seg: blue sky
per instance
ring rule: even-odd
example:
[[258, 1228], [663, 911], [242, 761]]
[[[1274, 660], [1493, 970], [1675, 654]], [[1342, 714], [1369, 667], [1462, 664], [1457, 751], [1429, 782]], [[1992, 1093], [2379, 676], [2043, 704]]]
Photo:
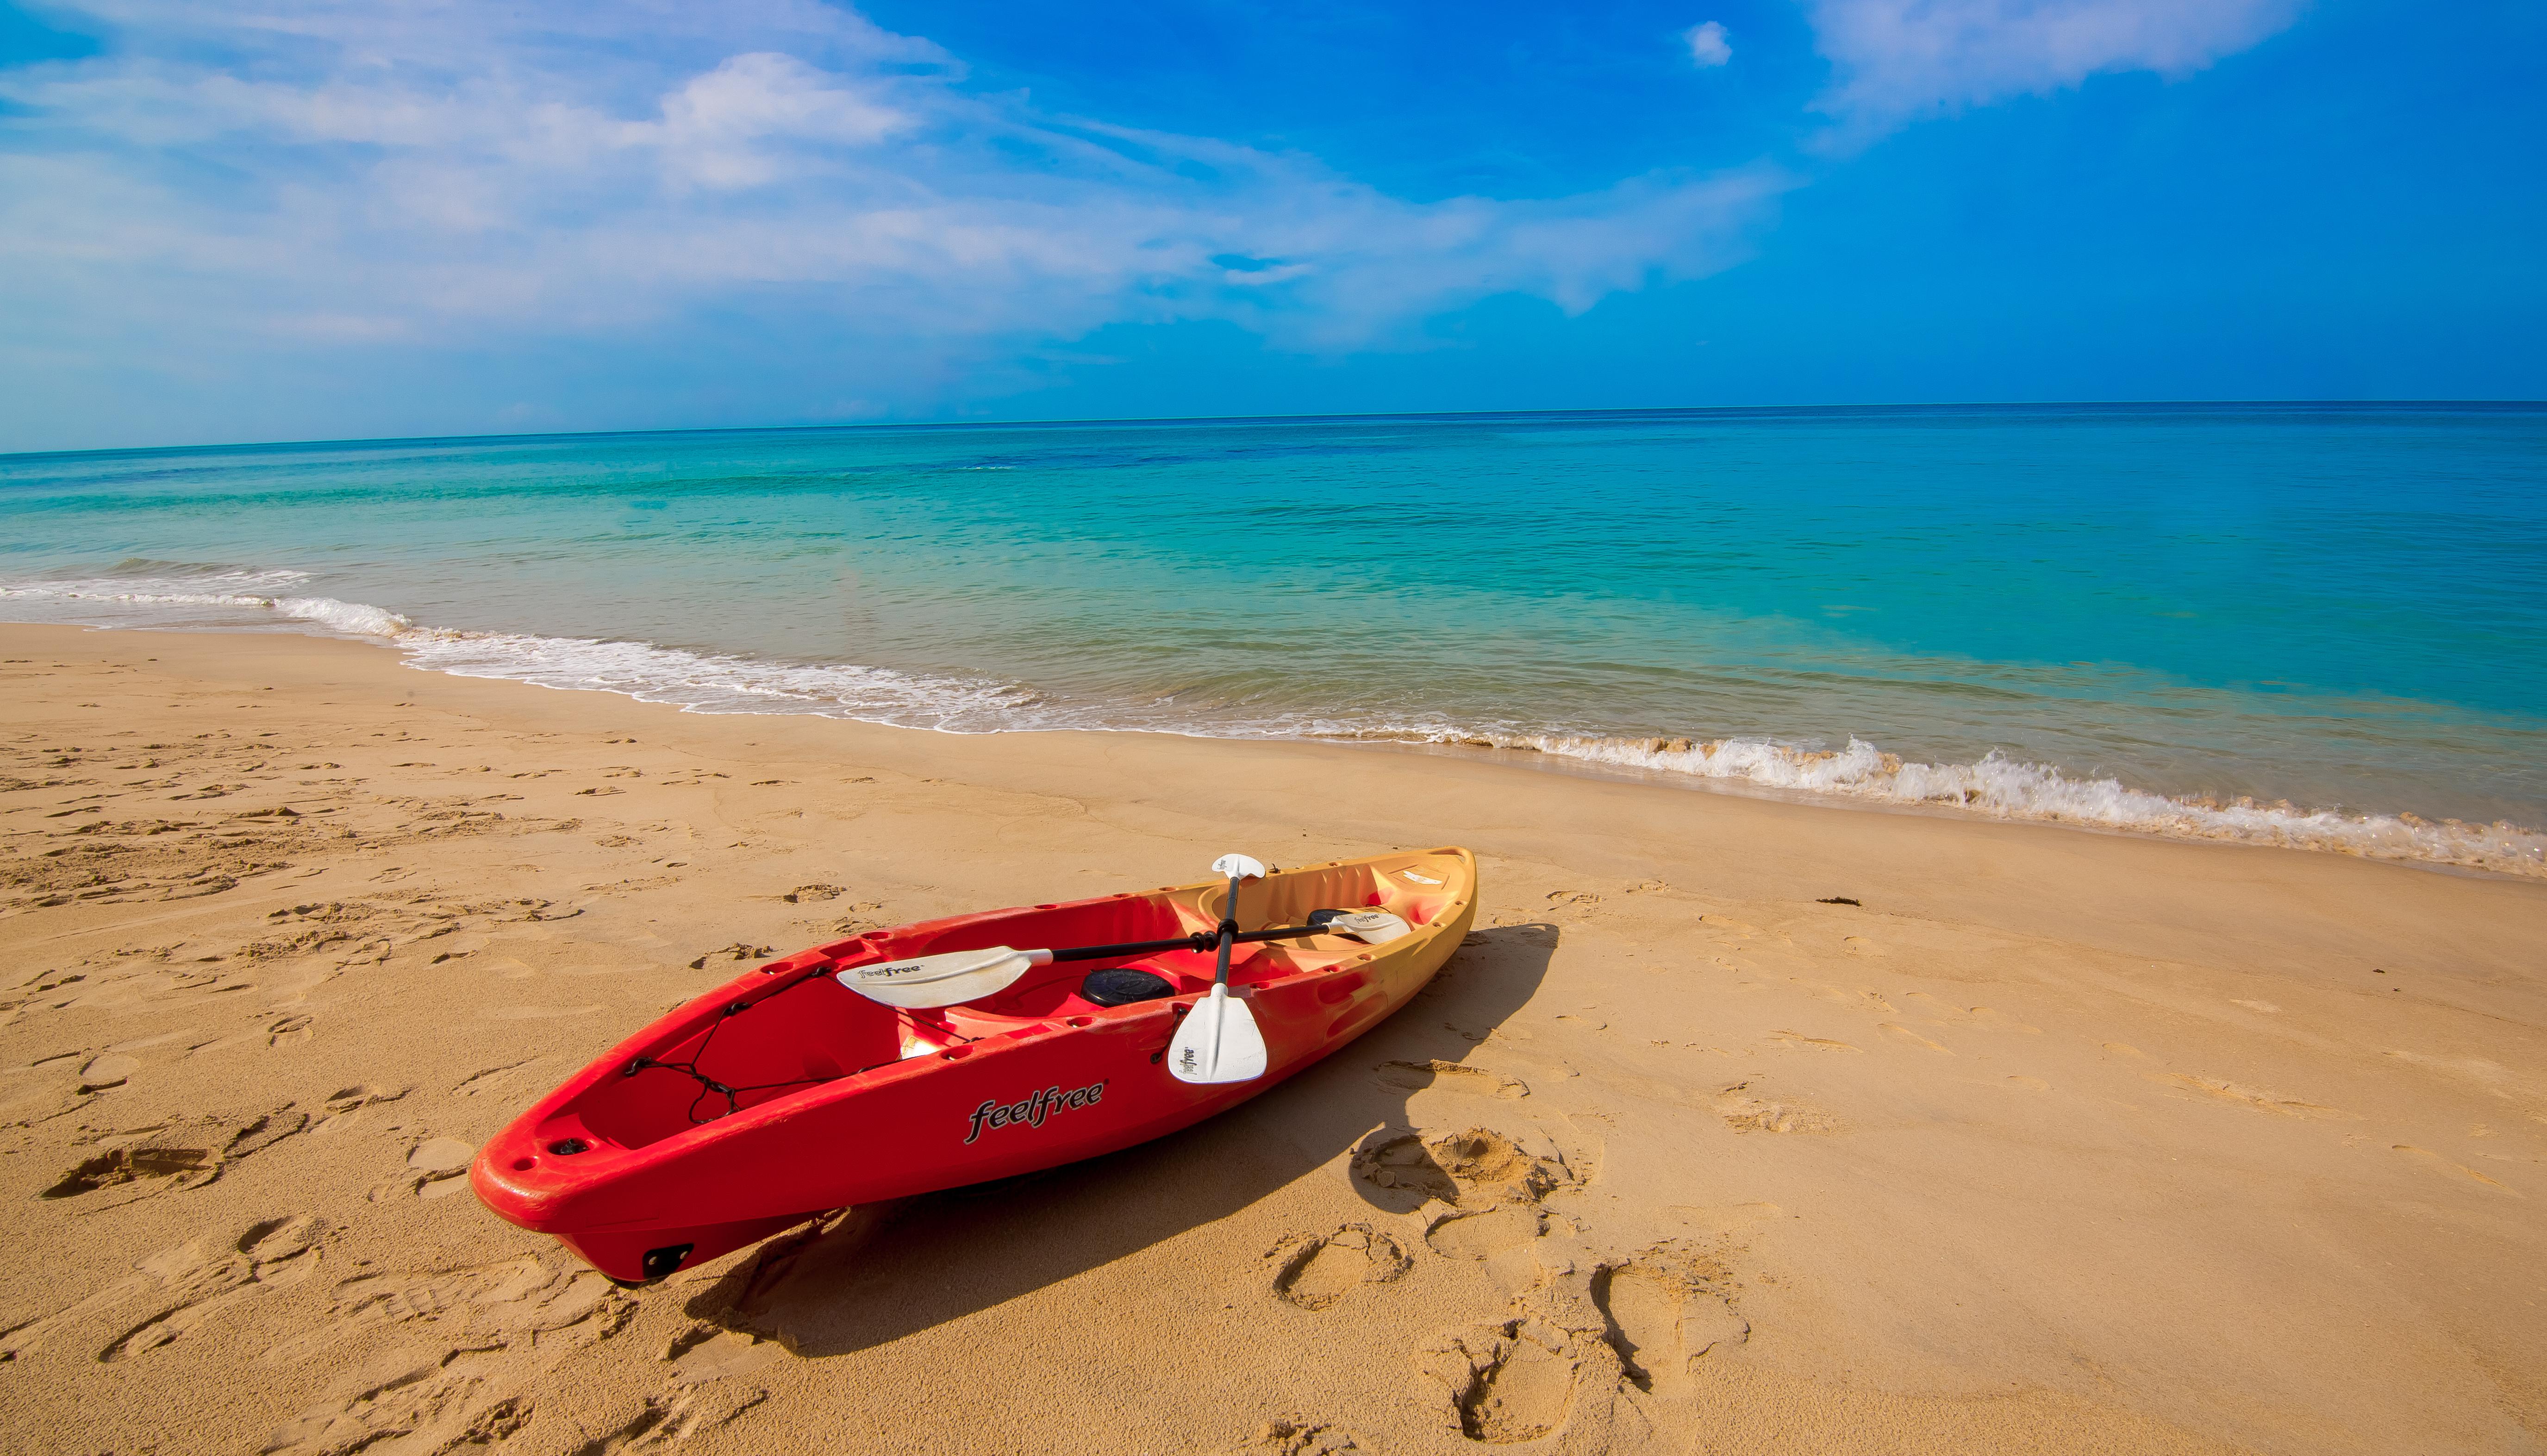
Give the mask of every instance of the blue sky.
[[1579, 7], [1145, 0], [1139, 5], [571, 3], [0, 4], [0, 450], [438, 433], [958, 419], [1956, 400], [2547, 396], [2547, 90], [2534, 83], [2547, 7], [2515, 0], [1713, 0]]

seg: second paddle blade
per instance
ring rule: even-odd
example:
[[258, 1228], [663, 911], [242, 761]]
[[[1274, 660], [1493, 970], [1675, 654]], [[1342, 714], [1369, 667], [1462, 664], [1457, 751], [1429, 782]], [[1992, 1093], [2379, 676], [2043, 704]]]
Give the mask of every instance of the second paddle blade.
[[1004, 946], [882, 962], [843, 969], [836, 976], [841, 985], [879, 1003], [906, 1008], [941, 1007], [972, 1001], [1010, 987], [1030, 968], [1050, 961], [1049, 951], [1021, 951]]
[[1229, 996], [1225, 985], [1215, 985], [1179, 1026], [1169, 1050], [1168, 1064], [1173, 1076], [1189, 1083], [1227, 1083], [1253, 1080], [1264, 1075], [1269, 1062], [1265, 1041], [1245, 1000]]
[[1405, 919], [1391, 912], [1375, 909], [1356, 910], [1320, 909], [1310, 912], [1307, 923], [1321, 927], [1329, 933], [1348, 936], [1371, 944], [1383, 944], [1413, 934], [1413, 928]]

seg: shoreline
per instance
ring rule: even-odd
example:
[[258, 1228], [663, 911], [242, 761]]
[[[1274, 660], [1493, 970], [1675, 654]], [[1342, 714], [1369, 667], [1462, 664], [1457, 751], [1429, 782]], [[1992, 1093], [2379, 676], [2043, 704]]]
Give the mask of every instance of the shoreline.
[[[1402, 1456], [1464, 1453], [1463, 1390], [1550, 1451], [2094, 1449], [2132, 1452], [2509, 1450], [2547, 1428], [2546, 1262], [2547, 885], [2396, 863], [1947, 814], [1811, 813], [1829, 807], [1349, 744], [1057, 730], [986, 738], [797, 715], [727, 715], [409, 668], [361, 642], [264, 634], [0, 626], [0, 940], [13, 986], [0, 1017], [0, 1171], [26, 1276], [0, 1287], [1, 1427], [30, 1452], [191, 1444], [313, 1453], [396, 1435], [555, 1453], [658, 1431], [700, 1454], [864, 1439], [881, 1450], [976, 1450], [982, 1428], [1054, 1452], [1297, 1452], [1321, 1430]], [[741, 962], [875, 925], [1193, 879], [1230, 849], [1282, 863], [1453, 842], [1481, 856], [1479, 929], [1433, 989], [1310, 1071], [1188, 1133], [1012, 1186], [936, 1196], [624, 1293], [477, 1207], [451, 1169], [546, 1088]], [[1431, 1203], [1372, 1180], [1364, 1151], [1398, 1135], [1484, 1135], [1512, 1176], [1469, 1165]], [[930, 1428], [907, 1416], [944, 1401], [970, 1419]], [[1207, 1409], [1190, 1399], [1193, 1369], [1220, 1373]]]
[[[650, 643], [420, 626], [400, 613], [361, 603], [236, 594], [165, 598], [197, 607], [222, 600], [276, 611], [274, 624], [56, 624], [92, 630], [282, 634], [388, 648], [416, 670], [569, 690], [602, 692], [711, 716], [811, 717], [966, 736], [1034, 732], [1145, 733], [1223, 742], [1311, 742], [1486, 756], [1498, 764], [1787, 802], [2057, 826], [2167, 840], [2283, 848], [2547, 882], [2547, 829], [2412, 813], [2307, 809], [2291, 803], [2166, 794], [1989, 752], [1971, 764], [1911, 762], [1852, 736], [1844, 749], [1809, 749], [1767, 739], [1593, 736], [1568, 732], [1440, 729], [1249, 730], [1133, 723], [1006, 724], [978, 728], [949, 725], [961, 712], [1001, 712], [1000, 700], [1030, 690], [1021, 684], [917, 677], [892, 668], [755, 659]], [[700, 698], [702, 686], [602, 680], [587, 660], [564, 675], [509, 659], [496, 666], [469, 658], [472, 650], [584, 655], [626, 674], [624, 656], [751, 670], [778, 685], [743, 685], [744, 694], [799, 692], [795, 707], [765, 712]], [[971, 709], [856, 706], [803, 694], [789, 679], [799, 673], [890, 680], [889, 700], [934, 689], [982, 700]]]

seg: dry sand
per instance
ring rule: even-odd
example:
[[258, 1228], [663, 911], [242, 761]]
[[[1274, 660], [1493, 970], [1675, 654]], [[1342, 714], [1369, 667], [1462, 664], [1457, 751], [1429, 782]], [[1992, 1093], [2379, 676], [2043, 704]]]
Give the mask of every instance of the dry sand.
[[[1771, 803], [1407, 753], [1121, 735], [946, 736], [805, 719], [689, 716], [613, 697], [424, 675], [378, 648], [303, 639], [1, 628], [0, 960], [0, 1445], [23, 1452], [831, 1451], [2538, 1451], [2547, 1432], [2547, 887], [2296, 853]], [[1354, 1047], [1225, 1118], [1154, 1145], [1023, 1181], [912, 1201], [625, 1293], [481, 1209], [458, 1174], [475, 1145], [614, 1040], [752, 957], [881, 923], [1196, 878], [1226, 849], [1285, 862], [1438, 843], [1472, 846], [1485, 869], [1481, 927], [1432, 990]], [[1413, 1133], [1459, 1177], [1430, 1190], [1400, 1185]]]

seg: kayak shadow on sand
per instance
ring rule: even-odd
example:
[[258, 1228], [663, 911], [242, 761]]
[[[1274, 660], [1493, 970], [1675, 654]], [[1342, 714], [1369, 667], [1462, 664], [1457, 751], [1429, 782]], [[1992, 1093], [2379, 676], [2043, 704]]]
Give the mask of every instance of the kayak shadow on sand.
[[1332, 1162], [1340, 1164], [1374, 1128], [1405, 1126], [1409, 1097], [1458, 1062], [1536, 993], [1559, 940], [1556, 925], [1537, 922], [1473, 930], [1431, 985], [1389, 1019], [1325, 1061], [1217, 1118], [1147, 1144], [1056, 1169], [834, 1215], [807, 1229], [773, 1239], [688, 1298], [687, 1314], [710, 1323], [781, 1340], [801, 1358], [839, 1355], [877, 1346], [1032, 1293], [1231, 1215]]

